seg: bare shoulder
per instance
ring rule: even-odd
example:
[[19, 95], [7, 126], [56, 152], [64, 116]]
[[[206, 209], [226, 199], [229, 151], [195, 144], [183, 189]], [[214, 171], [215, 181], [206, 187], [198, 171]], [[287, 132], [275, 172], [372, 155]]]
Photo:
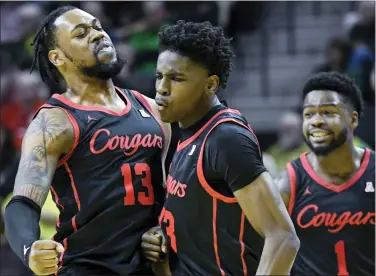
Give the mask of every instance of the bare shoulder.
[[28, 197], [42, 207], [48, 194], [50, 185], [60, 158], [63, 154], [69, 152], [73, 145], [75, 137], [73, 126], [65, 112], [57, 108], [51, 108], [41, 110], [30, 124], [23, 139], [20, 161], [15, 183], [13, 195], [18, 195]]
[[287, 169], [285, 169], [280, 172], [277, 175], [275, 179], [275, 182], [278, 188], [282, 198], [287, 207], [290, 199], [291, 190], [290, 185], [290, 179], [289, 174]]
[[74, 128], [68, 116], [64, 111], [59, 108], [44, 108], [39, 112], [35, 118], [30, 124], [26, 132], [24, 139], [32, 140], [41, 136], [45, 139], [46, 145], [49, 145], [49, 148], [53, 149], [55, 148], [59, 151], [68, 152], [73, 144], [75, 136]]

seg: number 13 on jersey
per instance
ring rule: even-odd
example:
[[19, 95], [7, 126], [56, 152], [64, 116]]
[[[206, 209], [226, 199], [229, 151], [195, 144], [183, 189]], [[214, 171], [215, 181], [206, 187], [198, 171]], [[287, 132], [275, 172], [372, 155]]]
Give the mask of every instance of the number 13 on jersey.
[[164, 208], [163, 208], [160, 215], [159, 220], [159, 222], [160, 226], [163, 222], [166, 225], [165, 230], [166, 228], [166, 232], [170, 240], [170, 245], [176, 254], [177, 252], [177, 245], [175, 233], [175, 226], [174, 228], [175, 223], [173, 214], [169, 211]]
[[124, 186], [126, 193], [124, 200], [124, 205], [128, 206], [136, 204], [136, 199], [142, 205], [154, 205], [154, 193], [152, 184], [151, 171], [149, 166], [145, 163], [138, 163], [134, 165], [134, 169], [135, 175], [141, 177], [141, 182], [142, 186], [146, 188], [146, 191], [137, 193], [137, 199], [134, 190], [134, 184], [132, 178], [132, 173], [130, 164], [123, 164], [121, 168], [121, 172], [124, 180]]

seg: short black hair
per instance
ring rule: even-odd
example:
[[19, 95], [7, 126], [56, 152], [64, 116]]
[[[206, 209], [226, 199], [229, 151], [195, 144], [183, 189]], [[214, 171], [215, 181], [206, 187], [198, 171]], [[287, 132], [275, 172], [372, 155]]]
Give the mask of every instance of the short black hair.
[[167, 50], [172, 51], [187, 57], [196, 62], [205, 66], [211, 75], [216, 74], [219, 78], [220, 86], [226, 89], [229, 74], [232, 70], [232, 59], [234, 55], [230, 47], [231, 39], [225, 37], [224, 32], [222, 28], [213, 26], [208, 21], [200, 23], [190, 22], [179, 20], [175, 25], [169, 26], [163, 26], [158, 35], [158, 39], [160, 52]]
[[76, 7], [69, 5], [64, 5], [54, 10], [45, 17], [41, 23], [39, 28], [31, 45], [34, 46], [34, 57], [33, 62], [31, 68], [31, 73], [37, 64], [43, 82], [58, 83], [60, 74], [57, 69], [49, 60], [48, 55], [49, 51], [55, 47], [57, 42], [55, 37], [56, 31], [56, 27], [54, 24], [57, 18], [66, 12], [70, 10], [77, 9]]
[[310, 77], [304, 86], [302, 92], [303, 100], [309, 92], [316, 90], [324, 90], [337, 92], [339, 94], [343, 97], [344, 101], [350, 103], [354, 110], [358, 112], [358, 114], [362, 114], [363, 108], [363, 102], [362, 93], [358, 86], [356, 85], [355, 81], [348, 77], [347, 75], [336, 72], [321, 72]]

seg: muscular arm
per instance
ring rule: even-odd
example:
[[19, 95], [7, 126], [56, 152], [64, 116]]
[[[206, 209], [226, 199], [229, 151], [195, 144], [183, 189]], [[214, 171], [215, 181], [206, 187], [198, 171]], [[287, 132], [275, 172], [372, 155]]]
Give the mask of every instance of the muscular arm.
[[287, 209], [289, 204], [290, 198], [290, 181], [289, 177], [288, 172], [287, 170], [282, 170], [284, 171], [281, 171], [277, 177], [276, 176], [275, 182], [278, 188], [283, 201]]
[[[212, 155], [213, 164], [211, 165], [215, 171], [225, 179], [235, 196], [240, 206], [244, 212], [248, 220], [256, 231], [265, 238], [264, 246], [259, 266], [257, 271], [257, 275], [288, 275], [300, 245], [292, 222], [290, 218], [277, 188], [272, 178], [263, 165], [262, 159], [260, 155], [257, 139], [253, 134], [243, 127], [233, 124], [224, 124], [219, 126], [213, 131], [213, 135], [216, 139], [208, 140], [207, 150], [216, 153]], [[214, 152], [221, 147], [220, 151]]]
[[74, 141], [74, 132], [73, 127], [66, 114], [61, 109], [42, 109], [28, 127], [23, 140], [21, 158], [19, 165], [14, 187], [13, 196], [24, 196], [29, 198], [42, 208], [47, 197], [52, 179], [59, 159], [63, 154], [69, 152], [73, 145]]
[[257, 271], [257, 275], [288, 275], [295, 259], [300, 243], [291, 220], [276, 187], [269, 173], [264, 172], [254, 181], [248, 185], [234, 193], [241, 207], [249, 221], [258, 233], [265, 237], [264, 247], [259, 266]]

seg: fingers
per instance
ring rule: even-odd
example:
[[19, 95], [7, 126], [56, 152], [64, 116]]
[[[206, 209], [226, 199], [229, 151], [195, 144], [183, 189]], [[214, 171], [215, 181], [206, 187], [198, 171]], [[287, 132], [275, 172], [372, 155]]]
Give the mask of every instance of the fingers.
[[160, 254], [159, 252], [148, 251], [144, 251], [144, 257], [149, 261], [153, 263], [157, 263], [161, 261]]
[[32, 250], [30, 254], [29, 259], [33, 261], [37, 261], [44, 260], [53, 259], [57, 257], [57, 253], [56, 250], [44, 250], [36, 251]]
[[58, 262], [58, 259], [57, 258], [53, 258], [53, 259], [44, 260], [40, 260], [38, 263], [44, 268], [49, 268], [57, 266]]
[[169, 244], [168, 241], [164, 235], [162, 233], [161, 240], [161, 249], [163, 253], [167, 253], [168, 251]]
[[57, 264], [56, 266], [52, 267], [50, 267], [42, 269], [37, 273], [35, 274], [40, 275], [48, 275], [55, 274], [57, 272], [58, 268]]
[[143, 243], [147, 243], [153, 245], [160, 246], [161, 240], [161, 236], [150, 232], [145, 232], [142, 237], [142, 241]]
[[51, 240], [37, 240], [39, 241], [35, 241], [32, 246], [32, 249], [37, 250], [47, 250], [54, 249], [58, 251], [60, 253], [64, 251], [64, 247], [59, 243]]
[[142, 241], [141, 246], [144, 251], [162, 252], [161, 251], [161, 247], [158, 245], [151, 244], [149, 243], [143, 242]]

